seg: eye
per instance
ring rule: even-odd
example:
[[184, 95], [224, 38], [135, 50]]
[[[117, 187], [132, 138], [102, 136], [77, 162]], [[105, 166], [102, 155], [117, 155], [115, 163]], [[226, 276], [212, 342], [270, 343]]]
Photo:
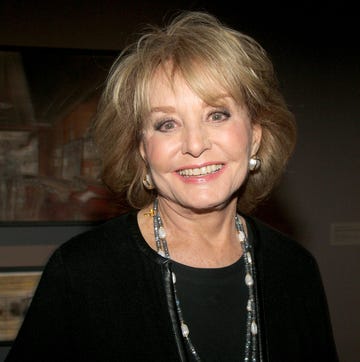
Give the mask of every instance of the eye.
[[176, 128], [176, 123], [175, 121], [170, 119], [171, 120], [164, 120], [160, 121], [155, 124], [154, 129], [157, 131], [163, 132], [167, 132], [171, 131]]
[[210, 117], [210, 121], [219, 122], [225, 121], [230, 117], [230, 113], [224, 110], [222, 111], [216, 111], [211, 113], [209, 119]]

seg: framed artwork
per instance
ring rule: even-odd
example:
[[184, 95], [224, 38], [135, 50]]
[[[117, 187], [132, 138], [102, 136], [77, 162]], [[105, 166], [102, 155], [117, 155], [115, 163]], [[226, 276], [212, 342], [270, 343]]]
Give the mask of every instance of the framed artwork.
[[0, 48], [0, 222], [27, 221], [35, 222], [60, 221], [84, 221], [103, 220], [121, 212], [110, 193], [101, 182], [100, 177], [101, 164], [96, 152], [89, 130], [107, 74], [118, 53], [114, 51], [99, 51], [68, 49], [36, 48]]
[[32, 298], [41, 276], [42, 272], [40, 268], [35, 267], [31, 268], [0, 268], [0, 345], [10, 345], [15, 338], [17, 334]]

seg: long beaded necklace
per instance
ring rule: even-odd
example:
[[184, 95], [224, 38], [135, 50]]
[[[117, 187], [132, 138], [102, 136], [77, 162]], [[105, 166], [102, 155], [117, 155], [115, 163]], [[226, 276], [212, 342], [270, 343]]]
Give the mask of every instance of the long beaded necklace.
[[[241, 245], [245, 262], [245, 283], [248, 288], [248, 292], [249, 298], [247, 304], [247, 316], [245, 353], [244, 362], [257, 362], [257, 337], [258, 331], [256, 317], [256, 308], [254, 286], [254, 261], [252, 255], [250, 242], [249, 244], [242, 222], [237, 214], [235, 217], [235, 223], [238, 234], [239, 241]], [[158, 254], [171, 260], [166, 239], [166, 234], [158, 208], [158, 199], [156, 198], [153, 205], [153, 223], [156, 246]], [[190, 338], [190, 331], [188, 326], [185, 322], [178, 297], [176, 287], [176, 277], [174, 272], [172, 272], [172, 279], [174, 294], [181, 331], [184, 339], [193, 357], [197, 361], [201, 361], [201, 360]]]

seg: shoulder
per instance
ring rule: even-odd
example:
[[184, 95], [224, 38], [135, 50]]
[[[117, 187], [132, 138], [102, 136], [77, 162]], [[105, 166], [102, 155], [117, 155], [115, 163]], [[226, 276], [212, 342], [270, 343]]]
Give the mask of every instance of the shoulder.
[[304, 267], [307, 266], [311, 269], [317, 270], [317, 263], [314, 257], [310, 251], [296, 240], [280, 231], [254, 217], [247, 217], [246, 219], [253, 235], [255, 252], [262, 262], [267, 265], [286, 267], [293, 270], [298, 268], [304, 271]]
[[280, 295], [285, 294], [299, 297], [302, 294], [307, 295], [316, 294], [323, 297], [323, 289], [321, 273], [317, 261], [311, 252], [297, 241], [272, 227], [258, 220], [251, 218], [249, 223], [253, 232], [254, 240], [254, 251], [258, 275], [264, 287], [264, 292], [271, 296], [276, 291], [275, 295]]
[[131, 285], [138, 276], [134, 270], [142, 261], [139, 257], [140, 253], [136, 238], [141, 238], [136, 233], [136, 214], [128, 213], [115, 218], [71, 238], [56, 249], [45, 264], [39, 285], [40, 295], [51, 296], [57, 294], [59, 298], [67, 296], [75, 303], [87, 303], [89, 298], [92, 304], [100, 296], [104, 298], [114, 294], [116, 290], [122, 290], [123, 283]]
[[[310, 360], [322, 360], [320, 356], [326, 356], [326, 360], [336, 361], [336, 350], [333, 339], [326, 296], [322, 281], [321, 274], [316, 260], [309, 250], [292, 238], [264, 223], [254, 218], [245, 218], [252, 232], [255, 260], [257, 291], [260, 302], [260, 308], [264, 328], [268, 338], [269, 353], [276, 360], [289, 360], [289, 356], [295, 353], [299, 356], [299, 360], [309, 360], [306, 356], [314, 357]], [[281, 338], [277, 336], [279, 330], [284, 331]], [[295, 340], [300, 342], [295, 344]]]
[[130, 212], [114, 218], [96, 226], [82, 233], [76, 235], [58, 247], [55, 251], [53, 257], [61, 257], [65, 263], [74, 261], [78, 263], [85, 259], [88, 263], [94, 260], [99, 260], [115, 253], [119, 255], [123, 254], [121, 250], [135, 244], [130, 242], [132, 238], [138, 237], [136, 223], [136, 212]]

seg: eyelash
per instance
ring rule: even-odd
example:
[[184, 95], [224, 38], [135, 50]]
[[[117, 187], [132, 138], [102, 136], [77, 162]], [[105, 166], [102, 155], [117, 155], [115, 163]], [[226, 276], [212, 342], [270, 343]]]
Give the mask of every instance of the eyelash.
[[164, 126], [171, 123], [172, 122], [173, 122], [175, 121], [171, 119], [168, 119], [164, 120], [160, 120], [159, 122], [155, 123], [154, 128], [157, 131], [165, 131], [167, 130], [162, 130], [163, 126]]
[[[215, 111], [209, 114], [208, 118], [215, 122], [221, 122], [225, 120], [223, 118], [224, 116], [226, 121], [232, 115], [227, 111], [225, 110], [217, 110], [219, 111]], [[164, 119], [166, 120], [161, 120], [155, 123], [154, 128], [157, 131], [167, 132], [167, 129], [162, 130], [162, 128], [168, 124], [172, 124], [176, 121], [172, 119]], [[222, 116], [220, 120], [216, 120], [212, 119], [212, 118], [217, 115], [218, 115]]]
[[[227, 111], [226, 110], [222, 110], [220, 111], [216, 111], [211, 113], [210, 116], [211, 117], [215, 116], [216, 115], [221, 115], [221, 117], [226, 117], [224, 118], [226, 119], [230, 118], [231, 114]], [[223, 118], [219, 121], [219, 122], [223, 121]], [[215, 120], [217, 121], [219, 120]]]

